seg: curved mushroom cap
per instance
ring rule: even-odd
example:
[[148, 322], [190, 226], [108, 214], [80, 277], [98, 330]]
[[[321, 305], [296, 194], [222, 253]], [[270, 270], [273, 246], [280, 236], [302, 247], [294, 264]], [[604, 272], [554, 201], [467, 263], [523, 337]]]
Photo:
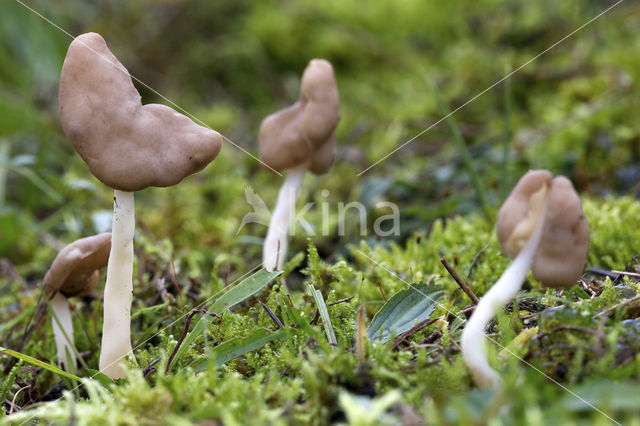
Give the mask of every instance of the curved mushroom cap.
[[261, 161], [277, 171], [294, 167], [309, 160], [309, 170], [316, 174], [326, 173], [334, 162], [335, 140], [334, 132], [339, 119], [339, 96], [332, 66], [329, 62], [323, 59], [312, 59], [304, 71], [302, 78], [300, 98], [296, 103], [265, 118], [260, 127], [258, 141]]
[[[535, 278], [546, 287], [567, 287], [573, 285], [581, 275], [587, 260], [589, 236], [589, 226], [583, 211], [581, 201], [571, 182], [564, 176], [552, 177], [551, 173], [545, 170], [533, 170], [525, 174], [519, 181], [500, 209], [497, 225], [498, 239], [505, 254], [512, 259], [516, 257], [533, 230], [533, 226], [527, 226], [531, 219], [530, 210], [535, 210], [535, 193], [546, 195], [546, 205], [544, 211], [544, 224], [540, 242], [533, 260], [532, 269]], [[546, 184], [549, 191], [540, 191]], [[529, 230], [529, 234], [523, 233], [523, 229]]]
[[126, 69], [109, 50], [103, 38], [97, 33], [87, 33], [79, 36], [71, 43], [62, 68], [59, 90], [60, 115], [64, 131], [73, 146], [99, 180], [115, 189], [131, 192], [154, 186], [164, 187], [174, 185], [186, 177], [202, 169], [218, 155], [222, 144], [222, 137], [217, 132], [195, 124], [192, 120], [166, 106], [155, 104], [141, 105], [141, 98]]
[[107, 266], [111, 245], [111, 233], [107, 232], [77, 240], [66, 246], [59, 252], [43, 280], [43, 286], [47, 295], [51, 297], [56, 290], [60, 290], [66, 297], [85, 295], [91, 292], [98, 282], [98, 270]]

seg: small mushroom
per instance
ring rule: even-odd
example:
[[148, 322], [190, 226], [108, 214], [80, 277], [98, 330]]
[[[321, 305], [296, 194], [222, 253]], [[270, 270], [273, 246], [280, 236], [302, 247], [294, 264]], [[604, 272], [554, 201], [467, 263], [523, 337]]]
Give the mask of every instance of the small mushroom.
[[263, 264], [268, 271], [283, 268], [287, 249], [290, 223], [294, 215], [296, 201], [306, 170], [316, 174], [325, 174], [333, 163], [335, 147], [335, 137], [334, 132], [339, 119], [339, 97], [332, 65], [324, 59], [314, 59], [309, 62], [302, 76], [300, 98], [296, 103], [265, 118], [260, 127], [258, 141], [261, 161], [275, 171], [288, 170], [285, 180], [279, 192], [263, 248]]
[[[67, 298], [89, 294], [98, 283], [98, 270], [107, 266], [111, 244], [111, 233], [104, 233], [80, 239], [64, 247], [57, 255], [43, 280], [43, 287], [58, 321], [52, 318], [52, 326], [57, 349], [58, 364], [68, 370], [66, 354], [68, 350], [74, 367], [76, 363], [76, 355], [72, 347], [74, 343], [72, 321]], [[65, 338], [65, 332], [68, 337], [69, 341]]]
[[154, 104], [143, 105], [127, 70], [110, 51], [102, 37], [94, 32], [77, 36], [69, 47], [61, 72], [59, 92], [60, 115], [64, 131], [73, 146], [99, 180], [114, 189], [113, 243], [110, 254], [104, 298], [104, 316], [100, 371], [113, 378], [125, 377], [120, 364], [126, 355], [132, 355], [130, 336], [130, 312], [132, 299], [133, 241], [135, 228], [134, 209], [134, 192], [150, 186], [164, 187], [174, 185], [186, 177], [202, 169], [218, 155], [222, 144], [221, 135], [214, 131], [197, 125], [187, 117], [166, 106]]
[[480, 387], [492, 386], [496, 391], [501, 389], [501, 379], [487, 361], [484, 333], [489, 322], [502, 307], [516, 295], [525, 280], [527, 272], [531, 269], [534, 277], [545, 287], [563, 288], [573, 285], [580, 276], [586, 263], [588, 251], [589, 228], [579, 197], [570, 181], [566, 177], [560, 176], [553, 178], [550, 172], [543, 170], [532, 170], [523, 176], [500, 209], [497, 224], [498, 239], [503, 252], [514, 261], [492, 287], [480, 300], [462, 333], [461, 346], [463, 357]]

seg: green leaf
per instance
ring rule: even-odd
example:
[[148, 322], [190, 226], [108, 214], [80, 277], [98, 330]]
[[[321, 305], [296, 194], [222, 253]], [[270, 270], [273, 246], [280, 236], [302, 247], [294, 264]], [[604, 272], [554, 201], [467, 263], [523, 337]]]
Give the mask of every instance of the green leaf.
[[[35, 309], [35, 304], [23, 310], [14, 318], [8, 320], [2, 324], [0, 324], [0, 335], [4, 335], [10, 330], [18, 324], [27, 322], [27, 318], [32, 314]], [[4, 230], [2, 226], [3, 221], [1, 216], [0, 218], [0, 229]], [[2, 249], [3, 245], [0, 245], [0, 253], [2, 253]]]
[[4, 347], [0, 347], [0, 353], [4, 353], [24, 361], [30, 364], [41, 367], [47, 370], [64, 377], [81, 382], [82, 380], [81, 378], [73, 374], [64, 371], [53, 365], [49, 364], [37, 359], [32, 357]]
[[291, 324], [295, 324], [297, 328], [303, 331], [309, 339], [315, 339], [315, 340], [323, 351], [327, 353], [329, 352], [331, 348], [325, 339], [322, 338], [322, 334], [314, 329], [307, 320], [302, 317], [295, 307], [285, 305], [281, 303], [281, 307], [283, 318], [288, 328]]
[[[273, 340], [283, 340], [288, 336], [287, 331], [283, 329], [273, 333], [266, 329], [260, 329], [246, 337], [240, 337], [229, 340], [215, 347], [211, 352], [215, 361], [215, 365], [222, 365], [232, 359], [261, 348]], [[206, 369], [208, 365], [208, 359], [201, 359], [192, 364], [192, 368], [196, 371], [201, 371]]]
[[206, 328], [209, 323], [210, 318], [207, 314], [201, 318], [197, 322], [193, 329], [185, 338], [177, 352], [172, 361], [171, 368], [172, 370], [177, 364], [178, 360], [182, 357], [184, 353], [196, 339]]
[[86, 369], [89, 374], [89, 378], [93, 379], [97, 381], [101, 384], [107, 389], [109, 389], [109, 385], [113, 384], [114, 382], [111, 378], [97, 370], [93, 369]]
[[[282, 273], [282, 271], [276, 271], [270, 272], [262, 269], [239, 283], [217, 299], [209, 310], [215, 314], [219, 314], [230, 307], [254, 295]], [[184, 353], [202, 333], [210, 321], [210, 317], [206, 315], [196, 323], [193, 329], [186, 337], [174, 358], [172, 362], [172, 367], [175, 366]]]
[[264, 269], [262, 269], [232, 288], [219, 298], [217, 299], [209, 310], [215, 314], [219, 314], [230, 307], [254, 295], [268, 284], [275, 278], [280, 275], [283, 271], [277, 271], [269, 272]]
[[413, 284], [407, 289], [398, 292], [391, 297], [375, 315], [367, 331], [368, 336], [371, 341], [375, 343], [385, 343], [393, 336], [400, 335], [408, 330], [417, 323], [425, 320], [432, 314], [442, 296], [443, 292], [439, 286], [426, 284], [422, 283]]
[[[602, 379], [595, 382], [580, 385], [571, 389], [572, 395], [567, 395], [562, 399], [561, 403], [564, 408], [569, 411], [584, 412], [591, 411], [596, 407], [603, 409], [606, 412], [610, 410], [617, 411], [627, 411], [638, 410], [638, 396], [640, 392], [640, 386], [632, 383]], [[575, 396], [579, 394], [579, 398]]]

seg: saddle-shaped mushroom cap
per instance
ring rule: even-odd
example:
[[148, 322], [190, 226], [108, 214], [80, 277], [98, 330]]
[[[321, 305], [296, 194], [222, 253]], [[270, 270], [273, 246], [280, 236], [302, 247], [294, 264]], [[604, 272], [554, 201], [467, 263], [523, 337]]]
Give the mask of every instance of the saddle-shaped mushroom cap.
[[71, 43], [62, 68], [59, 90], [60, 115], [64, 131], [73, 146], [99, 180], [115, 189], [132, 192], [151, 186], [165, 187], [176, 184], [184, 178], [202, 169], [218, 155], [222, 144], [221, 135], [214, 131], [198, 125], [187, 117], [166, 106], [155, 104], [142, 105], [140, 95], [134, 86], [131, 77], [126, 69], [109, 50], [105, 41], [98, 33], [88, 33], [79, 36]]
[[550, 185], [553, 178], [551, 173], [546, 170], [531, 170], [522, 176], [510, 194], [504, 202], [499, 211], [497, 222], [497, 234], [499, 242], [503, 251], [510, 259], [514, 259], [520, 251], [530, 236], [532, 229], [529, 229], [529, 234], [514, 235], [514, 231], [518, 226], [528, 219], [531, 208], [530, 201], [533, 195], [542, 188], [545, 184]]
[[565, 287], [573, 285], [581, 276], [587, 261], [589, 242], [589, 226], [584, 213], [580, 199], [569, 179], [563, 176], [554, 177], [547, 201], [545, 220], [545, 228], [541, 237], [539, 247], [533, 262], [532, 269], [535, 278], [547, 287]]
[[524, 175], [500, 209], [497, 226], [499, 242], [506, 255], [512, 259], [517, 256], [528, 237], [523, 229], [533, 231], [533, 226], [527, 226], [534, 202], [535, 194], [540, 192], [544, 185], [548, 185], [548, 192], [544, 193], [545, 201], [544, 216], [534, 220], [544, 220], [541, 236], [531, 268], [535, 278], [547, 287], [566, 287], [574, 284], [581, 275], [587, 260], [589, 235], [589, 227], [583, 211], [581, 201], [572, 184], [566, 177], [560, 176], [553, 178], [547, 170], [534, 170]]
[[64, 247], [57, 255], [43, 280], [43, 286], [46, 293], [50, 298], [58, 290], [67, 297], [78, 296], [89, 294], [98, 283], [98, 270], [107, 266], [111, 245], [111, 233], [107, 232], [77, 240]]
[[328, 61], [321, 59], [312, 59], [304, 71], [302, 78], [300, 98], [296, 103], [265, 118], [260, 127], [258, 139], [261, 160], [271, 168], [278, 171], [295, 167], [308, 161], [310, 171], [316, 174], [326, 173], [333, 163], [335, 147], [335, 137], [334, 132], [339, 119], [339, 96], [332, 66]]

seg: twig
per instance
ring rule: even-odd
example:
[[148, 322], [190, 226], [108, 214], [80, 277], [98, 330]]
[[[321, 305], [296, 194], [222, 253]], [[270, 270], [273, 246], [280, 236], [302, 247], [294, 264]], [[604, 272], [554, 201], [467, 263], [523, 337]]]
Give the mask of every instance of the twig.
[[475, 309], [477, 305], [470, 305], [455, 313], [457, 314], [450, 314], [449, 313], [448, 318], [453, 318], [457, 317], [461, 314], [466, 315], [464, 316], [468, 319]]
[[443, 265], [456, 282], [466, 295], [470, 298], [473, 303], [478, 304], [479, 300], [477, 296], [471, 291], [467, 284], [460, 277], [454, 269], [453, 269], [444, 256], [440, 260]]
[[449, 339], [452, 345], [458, 352], [462, 352], [461, 348], [455, 340], [451, 337]]
[[612, 306], [609, 308], [593, 316], [592, 318], [595, 319], [599, 317], [607, 315], [621, 307], [624, 306], [640, 301], [640, 296], [636, 296], [636, 297], [631, 298]]
[[596, 295], [596, 293], [590, 289], [586, 282], [584, 280], [580, 279], [578, 282], [579, 287], [583, 289], [590, 297], [590, 299], [594, 299]]
[[6, 405], [10, 407], [10, 411], [11, 409], [12, 411], [14, 406], [18, 408], [17, 412], [18, 411], [19, 411], [23, 408], [16, 404], [15, 404], [11, 401], [5, 398], [4, 403]]
[[170, 368], [173, 359], [177, 353], [178, 350], [181, 345], [186, 337], [187, 333], [188, 333], [189, 327], [193, 317], [198, 311], [194, 310], [187, 315], [184, 327], [176, 345], [170, 355], [165, 369], [165, 374], [167, 374]]
[[384, 293], [380, 282], [378, 280], [378, 287], [382, 296], [382, 298], [383, 298], [386, 303], [387, 301], [387, 299]]
[[310, 320], [310, 325], [316, 325], [320, 317], [320, 313], [318, 309], [316, 309], [313, 317], [311, 321]]
[[263, 302], [259, 301], [260, 304], [267, 314], [279, 329], [285, 328], [284, 327], [284, 325], [271, 309], [265, 304]]
[[143, 378], [146, 378], [157, 371], [153, 366], [159, 362], [161, 358], [159, 357], [152, 361], [147, 363], [147, 365], [143, 370]]
[[640, 273], [629, 272], [625, 271], [612, 270], [611, 272], [615, 274], [625, 275], [627, 276], [636, 277], [636, 278], [640, 277]]
[[354, 296], [352, 296], [336, 301], [332, 302], [327, 304], [327, 306], [331, 306], [346, 302], [348, 302], [354, 298]]
[[11, 402], [11, 406], [10, 410], [8, 414], [10, 415], [14, 412], [13, 411], [14, 406], [18, 406], [15, 403], [18, 395], [20, 392], [30, 387], [31, 387], [31, 385], [27, 385], [23, 387], [22, 387], [15, 393], [13, 398]]
[[177, 352], [187, 335], [189, 328], [191, 322], [193, 317], [197, 313], [202, 313], [218, 317], [216, 314], [210, 313], [201, 309], [194, 309], [187, 315], [185, 324], [182, 331], [177, 343], [169, 357], [165, 370], [165, 374], [167, 374], [170, 368], [173, 359], [177, 353]]
[[433, 319], [427, 319], [417, 324], [405, 332], [399, 335], [395, 340], [391, 348], [393, 350], [395, 349], [403, 342], [409, 337], [417, 332], [439, 320], [441, 318], [437, 318]]

